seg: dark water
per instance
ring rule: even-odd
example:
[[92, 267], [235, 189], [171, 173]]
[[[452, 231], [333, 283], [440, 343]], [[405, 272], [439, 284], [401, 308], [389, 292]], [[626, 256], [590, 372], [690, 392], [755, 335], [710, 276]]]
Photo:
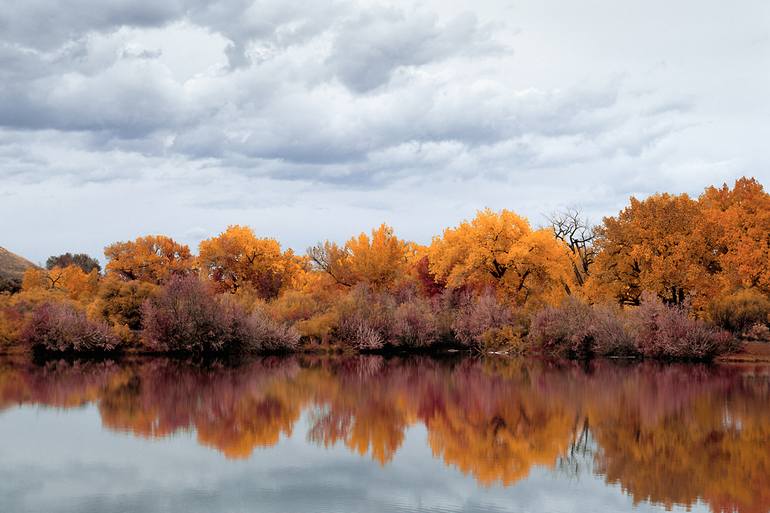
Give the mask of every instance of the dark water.
[[19, 361], [0, 360], [0, 512], [248, 512], [504, 511], [527, 512], [661, 511], [668, 510], [762, 513], [770, 511], [770, 366], [724, 366], [594, 363], [589, 367], [533, 361], [410, 358], [392, 360], [374, 356], [346, 358], [268, 358], [237, 366], [189, 364], [165, 359], [115, 363], [50, 363], [42, 367]]

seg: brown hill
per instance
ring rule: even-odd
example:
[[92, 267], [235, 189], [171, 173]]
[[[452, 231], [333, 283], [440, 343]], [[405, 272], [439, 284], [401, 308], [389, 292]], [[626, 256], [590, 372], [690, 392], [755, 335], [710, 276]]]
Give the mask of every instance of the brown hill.
[[0, 292], [5, 291], [15, 291], [20, 288], [24, 272], [31, 267], [38, 267], [28, 260], [5, 249], [6, 248], [0, 247]]

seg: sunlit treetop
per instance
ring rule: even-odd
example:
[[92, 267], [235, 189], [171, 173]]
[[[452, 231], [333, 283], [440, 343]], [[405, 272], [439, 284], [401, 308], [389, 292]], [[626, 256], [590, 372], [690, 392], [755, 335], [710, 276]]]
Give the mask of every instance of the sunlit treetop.
[[107, 273], [114, 273], [127, 280], [139, 280], [157, 284], [163, 284], [174, 274], [186, 274], [192, 271], [194, 266], [194, 259], [188, 246], [178, 243], [169, 237], [162, 235], [150, 235], [126, 242], [117, 242], [106, 247], [105, 254], [108, 260], [106, 267]]

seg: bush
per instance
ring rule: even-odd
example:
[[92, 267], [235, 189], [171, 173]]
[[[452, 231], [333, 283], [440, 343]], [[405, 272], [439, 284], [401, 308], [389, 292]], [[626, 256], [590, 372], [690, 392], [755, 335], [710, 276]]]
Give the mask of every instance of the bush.
[[393, 332], [400, 345], [412, 347], [426, 347], [432, 345], [438, 341], [440, 336], [438, 323], [431, 303], [426, 299], [416, 296], [397, 306], [395, 311]]
[[487, 291], [475, 298], [467, 296], [459, 308], [452, 324], [452, 328], [455, 338], [465, 346], [479, 348], [486, 333], [488, 338], [494, 334], [490, 330], [511, 326], [514, 322], [513, 311], [507, 306], [500, 303], [497, 299], [493, 291]]
[[172, 278], [161, 290], [158, 295], [147, 300], [143, 306], [143, 341], [149, 349], [161, 352], [179, 352], [200, 354], [250, 352], [283, 350], [292, 348], [297, 344], [299, 336], [293, 329], [287, 328], [274, 321], [258, 309], [249, 315], [233, 297], [218, 297], [202, 282], [194, 277], [176, 277]]
[[560, 307], [547, 307], [536, 313], [532, 319], [528, 336], [529, 342], [545, 354], [552, 356], [579, 356], [584, 357], [593, 354], [595, 345], [593, 321], [593, 311], [590, 305], [573, 298], [567, 298]]
[[710, 315], [715, 324], [734, 333], [743, 333], [756, 324], [767, 324], [770, 313], [770, 299], [755, 289], [744, 289], [735, 293], [717, 300], [710, 305]]
[[22, 344], [37, 352], [52, 353], [106, 353], [120, 349], [120, 340], [114, 336], [106, 323], [92, 321], [88, 319], [85, 313], [66, 303], [44, 303], [36, 308], [21, 333], [20, 340]]
[[153, 284], [136, 280], [127, 282], [109, 275], [101, 281], [96, 299], [89, 308], [89, 314], [93, 317], [101, 318], [114, 327], [124, 327], [131, 331], [139, 331], [142, 326], [142, 305], [149, 297], [157, 291], [158, 287]]
[[710, 360], [719, 355], [735, 350], [735, 340], [728, 332], [708, 325], [703, 321], [690, 318], [684, 308], [667, 306], [654, 294], [643, 293], [641, 305], [634, 310], [632, 317], [632, 326], [635, 346], [638, 352], [646, 357], [684, 359]]
[[352, 288], [349, 294], [339, 303], [338, 308], [339, 313], [337, 335], [341, 341], [361, 350], [377, 350], [394, 341], [395, 337], [393, 330], [395, 323], [395, 313], [397, 306], [395, 298], [388, 293], [375, 291], [364, 284], [358, 284]]
[[745, 335], [747, 339], [756, 341], [765, 342], [770, 342], [770, 329], [767, 325], [760, 323], [755, 324], [747, 331]]

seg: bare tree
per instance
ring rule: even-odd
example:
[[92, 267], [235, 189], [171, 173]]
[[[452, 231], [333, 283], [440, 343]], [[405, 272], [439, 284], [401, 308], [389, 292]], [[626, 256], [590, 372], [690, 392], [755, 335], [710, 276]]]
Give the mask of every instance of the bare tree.
[[573, 263], [573, 270], [577, 283], [582, 286], [590, 274], [590, 268], [595, 259], [597, 251], [593, 244], [596, 237], [596, 230], [581, 213], [577, 208], [569, 208], [547, 216], [557, 239], [563, 241], [574, 255]]

